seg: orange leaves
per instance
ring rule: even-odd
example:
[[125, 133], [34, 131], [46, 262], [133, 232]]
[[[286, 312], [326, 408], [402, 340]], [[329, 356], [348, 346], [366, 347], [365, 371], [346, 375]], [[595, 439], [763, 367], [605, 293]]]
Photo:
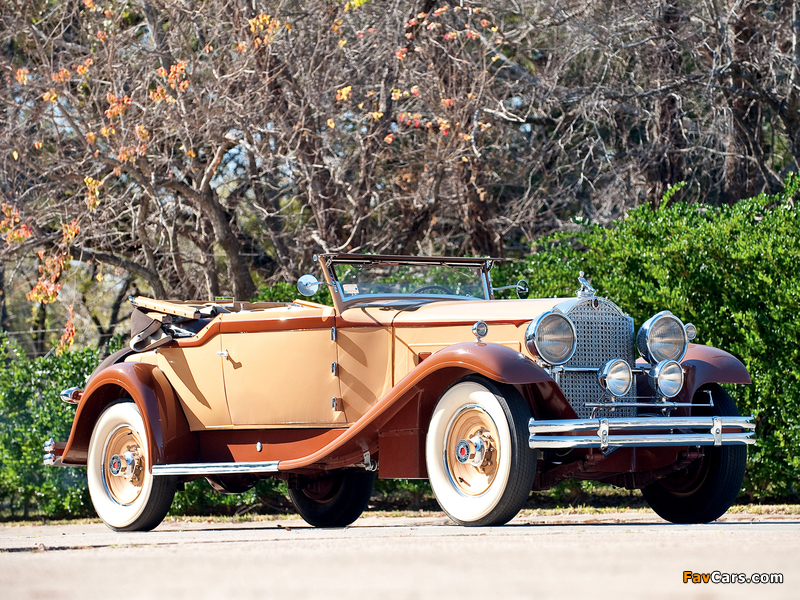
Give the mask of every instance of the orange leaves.
[[135, 161], [136, 157], [143, 156], [146, 154], [146, 146], [143, 142], [136, 146], [121, 146], [116, 157], [122, 163]]
[[237, 44], [236, 49], [238, 53], [242, 53], [246, 51], [247, 47], [247, 43], [243, 41]]
[[422, 116], [420, 113], [416, 113], [412, 114], [407, 112], [403, 112], [398, 115], [398, 122], [402, 124], [412, 125], [416, 128], [420, 127]]
[[106, 98], [110, 106], [105, 112], [105, 114], [108, 119], [112, 119], [117, 116], [121, 116], [125, 111], [131, 102], [131, 98], [126, 95], [122, 97], [118, 97], [109, 92]]
[[403, 94], [402, 90], [395, 88], [394, 87], [391, 91], [391, 96], [392, 100], [399, 100], [403, 95]]
[[157, 104], [165, 100], [168, 103], [174, 103], [178, 101], [166, 91], [166, 89], [161, 86], [157, 86], [156, 90], [150, 90], [149, 95], [150, 99]]
[[97, 39], [101, 42], [105, 42], [108, 36], [108, 34], [103, 30], [99, 30], [96, 35]]
[[454, 99], [452, 98], [442, 98], [441, 101], [441, 105], [446, 108], [451, 107], [454, 105]]
[[[39, 280], [32, 290], [26, 295], [26, 299], [44, 304], [54, 302], [56, 299], [61, 288], [59, 281], [66, 262], [69, 257], [68, 253], [63, 250], [59, 250], [54, 256], [46, 257], [42, 249], [38, 254], [40, 261], [39, 268]], [[74, 226], [77, 227], [77, 223], [73, 221]]]
[[[261, 44], [268, 44], [272, 42], [276, 34], [281, 26], [281, 22], [267, 14], [260, 14], [255, 17], [248, 20], [251, 32], [259, 35], [254, 42], [255, 48], [258, 49]], [[240, 49], [244, 42], [237, 44], [237, 49], [241, 54], [246, 48]], [[288, 23], [283, 23], [290, 32], [292, 26]], [[342, 21], [338, 21], [340, 25]]]
[[29, 71], [27, 68], [18, 68], [15, 73], [15, 78], [18, 83], [22, 85], [27, 85], [29, 78], [28, 79]]
[[65, 68], [55, 73], [51, 74], [51, 79], [56, 82], [63, 83], [69, 81], [71, 75], [69, 70]]
[[107, 138], [111, 137], [110, 136], [115, 134], [116, 132], [113, 126], [103, 126], [100, 131], [101, 135], [102, 135]]
[[377, 120], [381, 119], [384, 115], [384, 113], [379, 111], [375, 111], [371, 113], [372, 118], [376, 120]]
[[336, 101], [345, 101], [349, 99], [351, 95], [352, 90], [352, 86], [348, 85], [336, 91]]
[[62, 224], [62, 243], [67, 246], [71, 244], [80, 231], [80, 228], [77, 221], [79, 220], [75, 219], [71, 222]]
[[58, 96], [54, 89], [51, 89], [42, 96], [43, 100], [55, 103], [57, 102]]
[[100, 8], [96, 6], [94, 0], [83, 0], [83, 3], [88, 9], [96, 12], [100, 10]]
[[[157, 75], [167, 80], [169, 87], [180, 92], [185, 92], [190, 86], [190, 82], [186, 74], [186, 70], [188, 65], [187, 61], [179, 61], [178, 63], [171, 65], [169, 71], [161, 66], [156, 72]], [[156, 89], [149, 92], [149, 98], [157, 104], [161, 102], [176, 103], [177, 99], [173, 95], [169, 93], [165, 87], [158, 85]]]
[[434, 17], [437, 17], [441, 15], [449, 10], [449, 5], [443, 5], [443, 6], [437, 9], [432, 13]]
[[396, 58], [400, 60], [404, 60], [407, 56], [407, 52], [408, 52], [407, 48], [403, 47], [396, 49], [395, 54]]
[[68, 311], [68, 318], [66, 322], [64, 331], [60, 338], [56, 351], [59, 354], [74, 343], [76, 331], [73, 321], [74, 315], [74, 305], [70, 304]]
[[87, 187], [87, 198], [86, 203], [89, 210], [92, 210], [98, 206], [100, 201], [99, 196], [99, 189], [102, 185], [102, 181], [96, 180], [89, 176], [88, 176], [83, 180]]
[[86, 140], [89, 145], [94, 145], [96, 140], [96, 134], [90, 131], [85, 134], [85, 136]]
[[333, 119], [332, 118], [328, 118], [330, 119], [327, 119], [327, 124], [329, 128], [334, 129], [335, 129], [335, 123]]
[[394, 141], [395, 137], [395, 135], [390, 133], [385, 136], [383, 140], [386, 144], [390, 144]]
[[411, 96], [412, 95], [416, 97], [419, 97], [420, 93], [419, 86], [417, 85], [413, 85], [410, 89]]
[[253, 18], [248, 20], [250, 27], [251, 32], [256, 33], [264, 30], [270, 26], [273, 21], [271, 16], [266, 14], [260, 14]]
[[482, 19], [480, 22], [481, 27], [488, 27], [491, 23], [490, 21], [486, 19]]
[[135, 128], [135, 133], [138, 139], [145, 141], [149, 138], [149, 133], [145, 127], [141, 125], [137, 125]]
[[1, 203], [0, 208], [4, 217], [0, 222], [0, 233], [6, 233], [6, 241], [8, 245], [15, 243], [20, 243], [27, 239], [32, 235], [32, 231], [28, 225], [24, 224], [20, 224], [20, 219], [19, 210], [6, 203]]

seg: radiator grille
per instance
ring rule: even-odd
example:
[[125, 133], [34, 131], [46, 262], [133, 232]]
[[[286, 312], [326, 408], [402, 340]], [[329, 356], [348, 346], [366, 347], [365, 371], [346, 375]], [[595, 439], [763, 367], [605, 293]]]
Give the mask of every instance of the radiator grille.
[[[606, 393], [599, 383], [596, 371], [611, 359], [622, 358], [633, 368], [635, 364], [633, 323], [631, 318], [620, 313], [614, 305], [599, 298], [590, 297], [577, 302], [567, 313], [575, 325], [577, 333], [577, 347], [573, 357], [563, 366], [568, 367], [590, 367], [594, 370], [583, 372], [564, 372], [560, 374], [560, 385], [565, 395], [579, 418], [590, 418], [593, 410], [583, 406], [587, 402], [597, 402], [605, 397]], [[613, 410], [599, 410], [595, 412], [595, 417], [629, 417], [636, 416], [636, 408], [632, 407]], [[625, 397], [619, 398], [619, 402], [634, 402], [636, 394], [635, 383]]]

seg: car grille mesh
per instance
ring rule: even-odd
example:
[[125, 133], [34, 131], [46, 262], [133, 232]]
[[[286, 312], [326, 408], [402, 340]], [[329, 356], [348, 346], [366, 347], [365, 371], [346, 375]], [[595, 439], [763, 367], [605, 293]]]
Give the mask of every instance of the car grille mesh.
[[[577, 347], [573, 357], [563, 366], [568, 367], [589, 367], [593, 370], [582, 372], [561, 372], [559, 383], [566, 397], [579, 418], [592, 418], [592, 409], [585, 407], [585, 403], [611, 399], [599, 383], [596, 371], [611, 359], [622, 358], [633, 368], [635, 363], [633, 327], [630, 317], [620, 314], [617, 308], [602, 299], [591, 297], [577, 303], [567, 313], [575, 325], [577, 333]], [[594, 417], [629, 417], [636, 416], [636, 408], [601, 409], [595, 412]], [[635, 381], [626, 396], [617, 399], [618, 402], [634, 402], [636, 394]]]

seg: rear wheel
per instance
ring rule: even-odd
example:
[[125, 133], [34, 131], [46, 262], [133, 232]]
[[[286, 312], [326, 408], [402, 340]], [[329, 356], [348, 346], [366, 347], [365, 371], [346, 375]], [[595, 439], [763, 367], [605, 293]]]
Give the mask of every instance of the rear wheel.
[[339, 469], [309, 480], [302, 480], [299, 487], [289, 490], [289, 495], [298, 512], [306, 522], [315, 527], [344, 527], [355, 521], [366, 508], [371, 497], [375, 474], [364, 470], [350, 469]]
[[87, 464], [87, 478], [90, 495], [97, 514], [114, 531], [146, 531], [154, 528], [161, 522], [171, 506], [177, 484], [176, 477], [153, 476], [147, 467], [148, 461], [145, 428], [140, 412], [132, 400], [111, 405], [103, 412], [95, 425], [90, 441]]
[[[735, 500], [741, 487], [745, 471], [747, 450], [743, 445], [709, 446], [700, 448], [703, 456], [688, 466], [644, 488], [642, 492], [645, 499], [653, 510], [664, 519], [674, 523], [704, 523], [716, 520], [725, 513]], [[739, 416], [739, 411], [730, 396], [717, 383], [698, 391], [695, 397], [704, 401], [707, 397], [705, 390], [711, 391], [715, 407], [709, 410], [698, 409], [692, 412], [696, 415]]]
[[430, 483], [439, 504], [452, 520], [459, 524], [469, 526], [488, 526], [504, 524], [514, 517], [525, 504], [532, 487], [536, 466], [536, 453], [528, 446], [528, 423], [531, 415], [528, 405], [516, 390], [509, 386], [501, 387], [483, 377], [470, 377], [451, 386], [440, 398], [433, 412], [426, 440], [426, 461]]

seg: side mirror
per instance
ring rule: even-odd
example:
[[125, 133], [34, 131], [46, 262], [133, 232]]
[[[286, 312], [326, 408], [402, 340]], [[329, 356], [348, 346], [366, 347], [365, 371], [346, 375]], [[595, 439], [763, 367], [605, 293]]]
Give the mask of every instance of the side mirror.
[[521, 299], [527, 299], [529, 295], [529, 288], [528, 283], [524, 280], [519, 280], [515, 287], [517, 295]]
[[297, 286], [298, 291], [304, 296], [312, 296], [317, 292], [321, 283], [316, 278], [316, 277], [310, 274], [305, 274], [298, 279]]

